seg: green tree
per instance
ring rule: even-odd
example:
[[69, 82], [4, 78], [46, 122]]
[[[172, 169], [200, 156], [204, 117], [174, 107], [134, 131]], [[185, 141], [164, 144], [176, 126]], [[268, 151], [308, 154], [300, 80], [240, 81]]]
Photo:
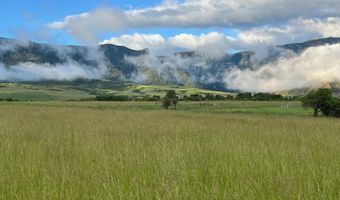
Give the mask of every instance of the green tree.
[[331, 108], [332, 108], [330, 112], [330, 116], [331, 116], [335, 117], [340, 118], [340, 99], [338, 98], [333, 98], [331, 102]]
[[211, 101], [215, 100], [215, 96], [212, 94], [206, 94], [205, 97], [206, 99]]
[[313, 108], [314, 112], [313, 116], [317, 117], [321, 114], [328, 116], [331, 114], [332, 110], [332, 106], [331, 102], [333, 98], [332, 95], [332, 93], [330, 89], [317, 89], [319, 90], [314, 90], [310, 92], [304, 97], [302, 99], [302, 103], [304, 107], [309, 107]]
[[168, 90], [166, 94], [162, 100], [162, 106], [164, 109], [168, 109], [171, 105], [174, 105], [175, 110], [177, 109], [178, 99], [177, 94], [176, 96], [176, 91], [172, 90]]
[[167, 92], [165, 96], [167, 98], [172, 99], [177, 98], [176, 91], [174, 90], [171, 90], [167, 91]]
[[165, 109], [169, 109], [170, 105], [171, 107], [171, 101], [167, 98], [165, 96], [162, 100], [162, 107]]
[[236, 96], [236, 100], [252, 100], [252, 94], [250, 93], [240, 93]]

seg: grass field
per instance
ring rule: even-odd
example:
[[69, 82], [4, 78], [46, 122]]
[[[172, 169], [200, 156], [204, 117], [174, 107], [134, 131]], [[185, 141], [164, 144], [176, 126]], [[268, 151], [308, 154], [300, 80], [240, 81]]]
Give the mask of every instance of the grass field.
[[213, 102], [211, 106], [200, 107], [198, 103], [180, 103], [179, 110], [164, 111], [153, 102], [42, 102], [0, 103], [0, 199], [336, 199], [340, 199], [340, 121], [335, 119], [319, 118], [315, 119], [309, 116], [310, 110], [302, 109], [299, 102]]

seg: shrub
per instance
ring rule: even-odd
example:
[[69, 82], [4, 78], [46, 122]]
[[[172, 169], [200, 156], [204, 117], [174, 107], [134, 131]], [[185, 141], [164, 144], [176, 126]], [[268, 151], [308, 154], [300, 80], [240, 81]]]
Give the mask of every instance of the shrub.
[[250, 93], [239, 93], [236, 97], [237, 100], [252, 100], [252, 94]]
[[254, 94], [253, 99], [253, 100], [260, 101], [270, 101], [279, 100], [283, 100], [283, 96], [278, 94], [262, 93], [256, 93], [258, 94]]
[[105, 95], [100, 95], [96, 96], [95, 100], [96, 99], [98, 101], [128, 101], [130, 100], [128, 96], [116, 96], [107, 94]]

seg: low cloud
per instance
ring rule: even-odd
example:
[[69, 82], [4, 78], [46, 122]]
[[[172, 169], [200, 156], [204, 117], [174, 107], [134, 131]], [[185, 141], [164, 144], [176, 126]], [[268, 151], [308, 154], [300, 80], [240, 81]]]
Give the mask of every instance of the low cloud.
[[164, 81], [169, 83], [186, 84], [203, 83], [205, 84], [212, 83], [217, 81], [217, 77], [210, 72], [212, 65], [209, 61], [212, 59], [203, 54], [197, 53], [189, 56], [177, 54], [173, 54], [168, 56], [158, 56], [150, 52], [150, 54], [140, 56], [136, 57], [126, 57], [126, 61], [138, 67], [138, 71], [133, 77], [133, 81], [138, 82], [144, 82], [152, 80], [157, 82], [158, 81]]
[[301, 54], [296, 54], [293, 56], [282, 58], [275, 62], [263, 65], [255, 69], [247, 69], [243, 70], [235, 68], [228, 70], [225, 74], [224, 80], [228, 88], [244, 91], [257, 92], [273, 92], [304, 88], [318, 87], [324, 84], [332, 82], [340, 82], [340, 62], [339, 58], [340, 50], [340, 44], [332, 45], [309, 48]]
[[[40, 51], [46, 51], [50, 57], [50, 55], [54, 55], [60, 59], [62, 63], [53, 64], [49, 63], [41, 63], [30, 61], [22, 62], [15, 64], [11, 64], [11, 65], [0, 62], [0, 81], [12, 81], [16, 82], [29, 81], [56, 80], [58, 81], [80, 79], [78, 78], [87, 79], [100, 79], [106, 74], [107, 68], [104, 62], [103, 55], [97, 48], [73, 48], [66, 46], [45, 46], [43, 45], [39, 47], [44, 49]], [[15, 40], [2, 40], [0, 47], [0, 58], [6, 53], [10, 53], [21, 54], [16, 51], [21, 48], [30, 48], [33, 43], [29, 42], [25, 43], [18, 42]], [[94, 61], [97, 65], [90, 65], [82, 64], [73, 59], [71, 55], [79, 55], [83, 56], [82, 61]], [[29, 55], [29, 59], [33, 59], [35, 55]], [[21, 60], [12, 60], [16, 62]]]
[[167, 55], [172, 54], [179, 51], [196, 51], [207, 56], [214, 57], [220, 57], [225, 55], [227, 49], [231, 49], [229, 46], [234, 39], [227, 36], [222, 33], [214, 32], [209, 33], [197, 35], [189, 34], [181, 34], [173, 36], [167, 39], [158, 34], [140, 34], [136, 33], [132, 35], [123, 35], [119, 37], [114, 37], [108, 40], [101, 42], [101, 44], [107, 44], [122, 45], [136, 50], [140, 50], [148, 48], [153, 54], [162, 55]]
[[340, 25], [340, 18], [329, 17], [331, 18], [319, 19], [321, 18], [313, 19], [306, 19], [300, 18], [289, 21], [279, 26], [267, 26], [257, 27], [241, 31], [239, 33], [237, 37], [238, 43], [236, 43], [239, 47], [246, 48], [250, 46], [257, 45], [264, 45], [271, 46], [280, 44], [284, 44], [298, 42], [302, 42], [311, 39], [334, 36], [332, 37], [340, 36], [340, 29], [338, 28]]
[[99, 79], [103, 76], [105, 72], [105, 68], [96, 68], [92, 67], [84, 66], [74, 63], [67, 63], [54, 65], [46, 64], [25, 63], [21, 63], [13, 66], [8, 67], [0, 63], [0, 81], [10, 81], [19, 82], [26, 81], [30, 82], [46, 80], [55, 80], [59, 81], [79, 79], [79, 78], [88, 79]]
[[114, 37], [109, 40], [102, 41], [102, 43], [107, 43], [126, 46], [130, 48], [138, 50], [147, 48], [159, 54], [159, 55], [172, 53], [177, 51], [190, 50], [201, 51], [201, 53], [210, 54], [210, 56], [215, 56], [222, 55], [226, 52], [242, 50], [250, 50], [258, 52], [263, 52], [270, 47], [283, 44], [302, 42], [312, 39], [328, 37], [340, 37], [340, 18], [332, 17], [323, 19], [319, 18], [315, 19], [304, 19], [302, 18], [294, 19], [280, 25], [272, 26], [268, 25], [255, 27], [248, 29], [238, 30], [236, 36], [231, 37], [221, 32], [209, 32], [211, 33], [197, 35], [185, 33], [176, 35], [166, 38], [158, 34], [142, 34], [136, 33], [132, 35], [123, 35], [118, 37]]
[[165, 48], [166, 42], [164, 38], [161, 35], [157, 34], [142, 34], [134, 33], [136, 34], [128, 35], [124, 35], [117, 37], [113, 37], [110, 39], [100, 42], [100, 44], [111, 44], [123, 46], [136, 50], [142, 50], [147, 48], [152, 49]]

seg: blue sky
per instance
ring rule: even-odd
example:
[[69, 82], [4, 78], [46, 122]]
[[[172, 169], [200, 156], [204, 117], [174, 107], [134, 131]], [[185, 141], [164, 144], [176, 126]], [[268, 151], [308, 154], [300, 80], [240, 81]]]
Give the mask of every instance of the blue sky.
[[[21, 0], [2, 0], [1, 5], [0, 18], [6, 20], [0, 20], [0, 36], [13, 38], [20, 37], [21, 34], [30, 34], [37, 31], [37, 32], [47, 24], [51, 22], [61, 20], [66, 16], [87, 12], [100, 7], [108, 6], [123, 9], [128, 9], [154, 6], [160, 2], [156, 0], [138, 1], [140, 0], [107, 0], [103, 1], [91, 0]], [[56, 34], [56, 38], [48, 39], [42, 38], [43, 41], [57, 43], [66, 43], [73, 44], [78, 43], [69, 35], [60, 32]], [[34, 36], [30, 35], [30, 39], [39, 40], [41, 39], [33, 34]], [[105, 35], [111, 38], [113, 33], [109, 33]], [[147, 30], [144, 32], [152, 32], [151, 30]], [[132, 30], [127, 32], [134, 32]], [[167, 31], [164, 32], [166, 36]], [[158, 32], [160, 30], [154, 30]]]
[[[97, 44], [105, 40], [113, 43], [130, 47], [138, 46], [149, 48], [156, 44], [155, 49], [168, 49], [170, 45], [177, 48], [194, 49], [204, 46], [218, 46], [224, 50], [238, 50], [256, 48], [262, 45], [274, 45], [295, 42], [300, 42], [319, 37], [340, 36], [340, 0], [334, 0], [251, 0], [123, 0], [3, 0], [0, 12], [0, 36], [14, 38], [22, 38], [42, 42], [58, 44], [73, 44], [90, 45]], [[160, 35], [164, 41], [160, 43]], [[79, 15], [86, 12], [86, 16]], [[159, 34], [155, 38], [154, 34]]]
[[[103, 1], [91, 0], [31, 0], [5, 0], [2, 3], [2, 8], [6, 8], [6, 10], [1, 11], [0, 14], [1, 19], [7, 19], [5, 20], [0, 20], [0, 37], [19, 38], [24, 37], [28, 39], [40, 42], [59, 44], [82, 44], [73, 37], [63, 31], [58, 31], [46, 29], [46, 25], [51, 22], [63, 20], [65, 16], [74, 15], [91, 11], [103, 7], [107, 7], [116, 8], [122, 10], [140, 9], [159, 5], [164, 1], [156, 0], [148, 0], [144, 1], [136, 0], [105, 0]], [[202, 28], [198, 27], [174, 28], [155, 27], [151, 28], [135, 28], [114, 32], [104, 32], [99, 37], [101, 41], [113, 37], [125, 34], [141, 33], [146, 34], [159, 34], [166, 38], [182, 33], [199, 34], [206, 34], [214, 31], [223, 32], [229, 35], [234, 36], [236, 32], [234, 30], [226, 28], [211, 27], [206, 27]], [[42, 36], [43, 32], [48, 30], [48, 36]]]

